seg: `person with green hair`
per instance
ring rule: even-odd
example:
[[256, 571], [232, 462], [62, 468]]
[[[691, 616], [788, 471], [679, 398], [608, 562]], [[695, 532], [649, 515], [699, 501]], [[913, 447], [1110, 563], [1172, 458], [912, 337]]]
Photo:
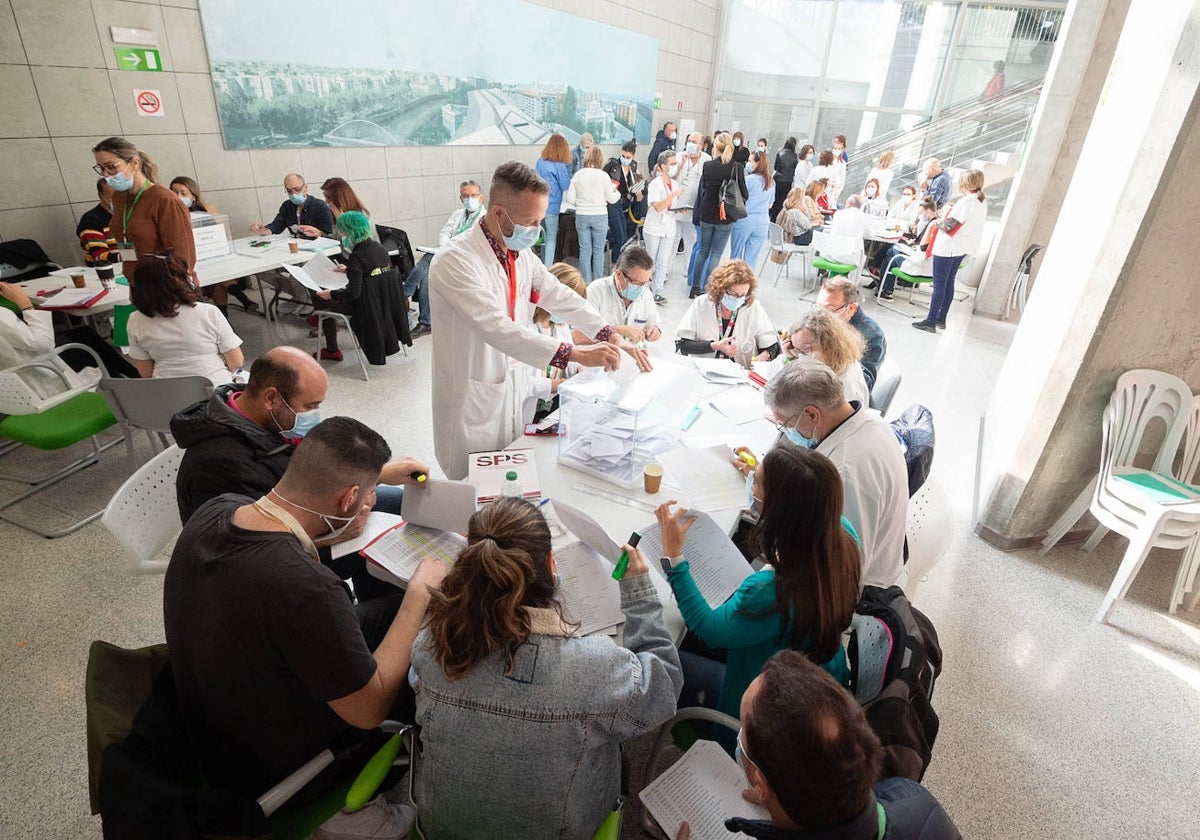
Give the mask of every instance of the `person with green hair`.
[[[348, 257], [346, 263], [347, 285], [340, 289], [324, 289], [313, 294], [313, 305], [317, 310], [334, 311], [350, 316], [351, 327], [368, 362], [375, 365], [385, 365], [386, 357], [399, 351], [400, 342], [412, 346], [407, 315], [408, 306], [402, 291], [400, 279], [384, 246], [371, 237], [371, 221], [361, 211], [345, 211], [338, 216], [334, 228]], [[322, 319], [326, 346], [320, 350], [318, 358], [322, 360], [342, 361], [343, 355], [338, 346], [336, 319]]]

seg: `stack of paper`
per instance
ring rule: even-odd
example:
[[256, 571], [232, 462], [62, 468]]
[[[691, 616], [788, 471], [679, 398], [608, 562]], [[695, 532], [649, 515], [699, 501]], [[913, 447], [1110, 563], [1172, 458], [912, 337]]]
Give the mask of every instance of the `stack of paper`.
[[689, 357], [702, 376], [708, 381], [727, 384], [737, 384], [746, 380], [747, 370], [732, 359], [718, 359], [699, 356]]
[[735, 761], [714, 741], [698, 740], [683, 757], [641, 791], [640, 797], [647, 810], [668, 837], [676, 837], [683, 822], [689, 823], [691, 840], [726, 840], [731, 837], [724, 824], [729, 817], [769, 820], [770, 816], [765, 807], [745, 801], [740, 793], [749, 787], [745, 775]]
[[329, 248], [337, 247], [341, 244], [333, 239], [321, 237], [311, 240], [298, 239], [298, 247], [300, 251], [308, 251], [312, 252], [319, 251], [323, 251]]
[[625, 487], [630, 487], [641, 480], [641, 467], [653, 457], [678, 446], [678, 430], [663, 425], [644, 422], [639, 426], [632, 415], [614, 411], [607, 420], [595, 422], [584, 432], [579, 435], [560, 453], [559, 460], [569, 466], [594, 474]]
[[47, 296], [42, 298], [39, 304], [39, 309], [84, 309], [90, 307], [107, 294], [107, 290], [92, 288], [65, 288], [55, 293], [53, 297]]
[[763, 400], [763, 392], [755, 388], [742, 386], [727, 388], [715, 396], [709, 401], [709, 405], [735, 424], [740, 424], [766, 418], [766, 407]]
[[608, 633], [625, 620], [620, 608], [619, 585], [610, 575], [620, 555], [620, 547], [596, 521], [582, 511], [556, 499], [552, 504], [557, 519], [572, 536], [571, 541], [563, 549], [555, 548], [555, 559], [562, 582], [560, 591], [565, 615], [571, 622], [579, 623], [581, 634]]
[[691, 448], [682, 448], [660, 455], [658, 459], [663, 466], [672, 486], [683, 488], [693, 508], [711, 512], [746, 508], [745, 478], [730, 462], [733, 453], [727, 445], [717, 445], [705, 449]]

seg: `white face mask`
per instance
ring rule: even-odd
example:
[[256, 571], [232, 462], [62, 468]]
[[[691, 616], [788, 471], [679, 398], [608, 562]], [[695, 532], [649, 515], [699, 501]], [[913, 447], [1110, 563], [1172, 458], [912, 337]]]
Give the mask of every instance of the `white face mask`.
[[[341, 534], [345, 532], [356, 518], [356, 516], [345, 516], [325, 514], [308, 508], [286, 499], [279, 494], [276, 490], [272, 489], [270, 493], [291, 506], [319, 517], [329, 530], [328, 534], [318, 535], [321, 540], [336, 540]], [[343, 522], [342, 526], [334, 527], [329, 520], [335, 520]]]

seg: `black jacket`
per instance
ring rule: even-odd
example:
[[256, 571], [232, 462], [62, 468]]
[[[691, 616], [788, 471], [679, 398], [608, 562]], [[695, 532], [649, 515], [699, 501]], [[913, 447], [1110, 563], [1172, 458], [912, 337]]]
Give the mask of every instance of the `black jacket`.
[[347, 264], [348, 286], [331, 292], [332, 299], [349, 305], [352, 309], [351, 326], [368, 361], [374, 365], [386, 365], [386, 357], [399, 352], [401, 343], [412, 347], [412, 342], [407, 313], [408, 309], [398, 272], [384, 247], [373, 240], [365, 240], [355, 245]]
[[694, 215], [700, 222], [718, 225], [732, 225], [734, 220], [720, 220], [719, 213], [721, 186], [725, 180], [734, 179], [744, 200], [748, 198], [748, 190], [745, 180], [744, 165], [734, 160], [727, 165], [717, 158], [704, 163], [701, 172], [701, 180], [697, 200], [697, 211]]
[[638, 164], [636, 160], [631, 161], [629, 169], [629, 178], [627, 182], [623, 170], [619, 158], [610, 158], [603, 168], [604, 170], [616, 184], [621, 200], [643, 200], [647, 194], [644, 188], [636, 199], [630, 196], [628, 188], [642, 179], [639, 170]]
[[793, 182], [797, 165], [799, 160], [796, 152], [785, 147], [777, 153], [774, 163], [774, 179], [778, 181], [783, 181], [789, 183]]
[[227, 406], [228, 395], [243, 388], [237, 384], [218, 386], [208, 400], [197, 403], [177, 413], [171, 420], [171, 432], [177, 444], [185, 450], [176, 481], [177, 500], [182, 523], [186, 523], [194, 511], [207, 501], [225, 493], [238, 493], [258, 499], [277, 483], [286, 469], [294, 447], [277, 432], [262, 428]]
[[658, 158], [661, 152], [674, 147], [674, 141], [666, 138], [664, 130], [660, 130], [655, 139], [647, 160], [648, 165], [647, 171], [653, 173], [658, 162]]
[[323, 235], [328, 236], [333, 231], [334, 223], [332, 213], [327, 204], [322, 200], [309, 196], [303, 204], [299, 206], [299, 218], [297, 222], [297, 206], [292, 203], [290, 199], [284, 201], [281, 205], [276, 217], [267, 226], [273, 234], [280, 234], [287, 228], [298, 224], [312, 226], [321, 231]]

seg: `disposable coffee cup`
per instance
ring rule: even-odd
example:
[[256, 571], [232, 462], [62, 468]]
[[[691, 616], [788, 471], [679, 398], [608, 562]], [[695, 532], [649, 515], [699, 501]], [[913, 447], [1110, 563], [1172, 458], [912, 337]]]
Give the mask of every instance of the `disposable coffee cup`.
[[86, 287], [86, 275], [82, 272], [75, 272], [70, 275], [75, 287], [81, 289]]
[[298, 254], [299, 250], [298, 242], [294, 241], [288, 241], [289, 249], [292, 254]]
[[103, 289], [111, 291], [115, 286], [115, 272], [113, 267], [105, 265], [96, 267], [96, 272]]
[[660, 490], [663, 474], [663, 466], [653, 463], [645, 466], [643, 475], [645, 492], [649, 494], [657, 494]]

